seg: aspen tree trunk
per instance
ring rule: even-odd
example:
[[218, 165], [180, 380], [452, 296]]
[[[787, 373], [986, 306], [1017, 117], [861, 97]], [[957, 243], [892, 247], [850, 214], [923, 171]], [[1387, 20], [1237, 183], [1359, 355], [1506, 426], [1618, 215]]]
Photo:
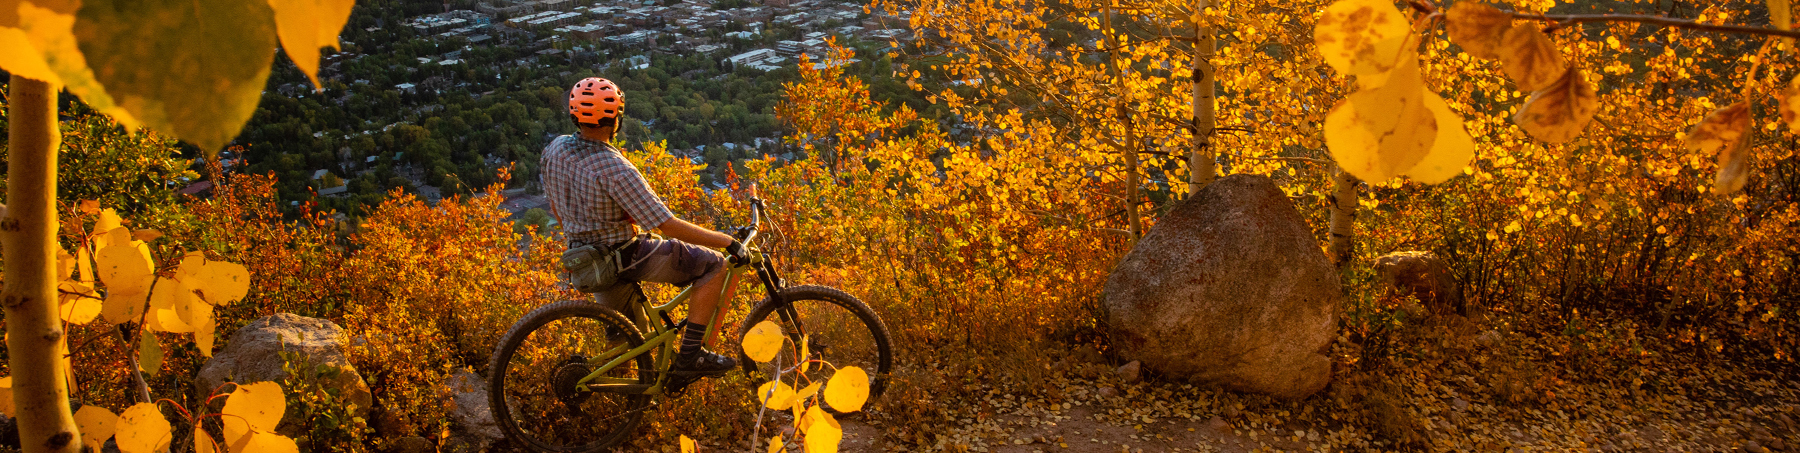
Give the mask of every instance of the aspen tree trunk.
[[1216, 51], [1216, 43], [1211, 26], [1202, 25], [1198, 19], [1209, 3], [1204, 0], [1197, 2], [1194, 17], [1196, 43], [1194, 48], [1192, 97], [1193, 133], [1189, 162], [1190, 175], [1188, 191], [1190, 198], [1217, 178], [1216, 160], [1217, 152], [1211, 145], [1211, 139], [1215, 131], [1215, 69], [1210, 61]]
[[[1115, 96], [1113, 103], [1114, 110], [1126, 136], [1125, 149], [1120, 150], [1125, 160], [1125, 211], [1128, 218], [1128, 225], [1132, 246], [1143, 235], [1137, 209], [1137, 196], [1139, 183], [1136, 135], [1129, 108]], [[1113, 5], [1108, 6], [1105, 19], [1107, 45], [1109, 49], [1109, 68], [1115, 84], [1123, 80], [1123, 71], [1119, 63], [1117, 32], [1113, 20], [1114, 12]]]
[[1329, 230], [1330, 242], [1328, 249], [1328, 256], [1338, 268], [1342, 269], [1352, 256], [1354, 226], [1358, 202], [1357, 185], [1360, 180], [1339, 168], [1333, 178], [1334, 187], [1331, 197], [1331, 213]]
[[4, 289], [0, 291], [0, 304], [4, 305], [8, 333], [6, 341], [13, 380], [13, 396], [21, 446], [26, 453], [80, 451], [79, 435], [70, 411], [65, 379], [69, 374], [62, 356], [64, 335], [57, 310], [55, 240], [57, 226], [55, 213], [56, 157], [60, 138], [55, 117], [55, 92], [49, 83], [13, 75], [10, 80], [7, 208], [4, 218], [0, 218], [0, 248], [4, 258]]

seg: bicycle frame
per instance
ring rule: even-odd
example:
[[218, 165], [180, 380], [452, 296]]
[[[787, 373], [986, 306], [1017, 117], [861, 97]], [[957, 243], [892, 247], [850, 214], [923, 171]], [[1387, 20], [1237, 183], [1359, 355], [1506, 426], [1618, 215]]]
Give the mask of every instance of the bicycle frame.
[[[611, 393], [660, 395], [664, 393], [678, 338], [682, 333], [669, 314], [676, 307], [685, 305], [697, 289], [691, 285], [684, 288], [667, 302], [660, 305], [653, 305], [652, 301], [639, 290], [628, 309], [642, 314], [646, 326], [638, 326], [646, 337], [643, 344], [626, 351], [623, 344], [600, 354], [594, 358], [605, 363], [575, 383], [578, 389]], [[776, 299], [783, 285], [766, 254], [753, 249], [750, 262], [732, 265], [726, 275], [727, 279], [719, 295], [721, 301], [726, 301], [725, 296], [739, 281], [739, 277], [746, 272], [755, 271], [769, 296]], [[653, 384], [643, 384], [637, 379], [606, 377], [602, 375], [652, 350], [658, 350], [653, 367], [658, 376]], [[756, 237], [756, 227], [760, 222], [762, 202], [752, 199], [752, 226], [744, 242]], [[781, 317], [790, 322], [798, 318], [789, 306], [778, 311]], [[709, 339], [721, 322], [708, 325], [706, 334]]]

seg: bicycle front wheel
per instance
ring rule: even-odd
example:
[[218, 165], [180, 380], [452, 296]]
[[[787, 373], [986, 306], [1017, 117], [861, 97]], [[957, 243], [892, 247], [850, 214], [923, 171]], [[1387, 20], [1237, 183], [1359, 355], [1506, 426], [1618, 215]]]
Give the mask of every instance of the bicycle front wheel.
[[[783, 380], [792, 383], [792, 373], [801, 372], [794, 366], [801, 360], [823, 361], [833, 366], [811, 365], [798, 378], [801, 385], [816, 382], [828, 382], [837, 368], [853, 366], [863, 369], [870, 377], [870, 392], [867, 406], [874, 403], [884, 390], [893, 366], [892, 348], [886, 326], [877, 314], [863, 302], [835, 288], [808, 285], [787, 288], [780, 291], [777, 298], [767, 298], [750, 311], [735, 337], [740, 359], [753, 381], [759, 383], [773, 379], [778, 370], [784, 371]], [[755, 363], [742, 352], [742, 340], [750, 329], [764, 320], [776, 322], [789, 337], [773, 360], [766, 363]], [[805, 345], [807, 357], [800, 357], [800, 345]], [[833, 413], [844, 413], [836, 408], [826, 407]]]
[[[515, 324], [500, 342], [489, 364], [491, 410], [502, 430], [517, 445], [534, 451], [564, 453], [592, 453], [613, 446], [626, 438], [642, 419], [651, 397], [643, 392], [655, 380], [650, 353], [620, 360], [624, 353], [644, 343], [634, 326], [618, 312], [587, 301], [570, 300], [539, 307]], [[619, 364], [583, 387], [576, 383], [613, 360]]]

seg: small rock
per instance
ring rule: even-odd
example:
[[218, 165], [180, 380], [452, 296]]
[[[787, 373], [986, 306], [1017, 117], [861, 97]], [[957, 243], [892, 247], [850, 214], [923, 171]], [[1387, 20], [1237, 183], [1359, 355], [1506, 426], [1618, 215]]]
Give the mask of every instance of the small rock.
[[1141, 380], [1141, 363], [1138, 361], [1132, 361], [1114, 370], [1123, 383], [1129, 384], [1136, 383]]
[[397, 439], [394, 444], [391, 451], [394, 453], [434, 453], [436, 449], [435, 445], [429, 440], [423, 437], [417, 436], [408, 436]]
[[1778, 437], [1770, 440], [1766, 443], [1768, 448], [1775, 450], [1783, 451], [1787, 451], [1788, 447], [1784, 440]]
[[1206, 426], [1211, 429], [1222, 432], [1229, 431], [1231, 428], [1229, 424], [1225, 420], [1218, 416], [1214, 416], [1206, 422]]
[[1452, 403], [1453, 407], [1458, 411], [1465, 411], [1469, 406], [1468, 402], [1460, 398], [1453, 398]]
[[1767, 453], [1769, 450], [1756, 441], [1753, 440], [1746, 443], [1743, 447], [1744, 450], [1753, 453]]
[[1463, 302], [1460, 291], [1447, 263], [1432, 252], [1424, 251], [1408, 251], [1391, 253], [1377, 258], [1374, 266], [1380, 285], [1387, 288], [1391, 294], [1412, 296], [1424, 306], [1411, 309], [1421, 315], [1444, 315], [1463, 311]]
[[1498, 331], [1493, 330], [1489, 330], [1480, 334], [1476, 339], [1476, 343], [1481, 347], [1485, 349], [1490, 349], [1500, 344], [1502, 337]]
[[1103, 398], [1112, 398], [1118, 396], [1118, 392], [1115, 388], [1111, 387], [1101, 387], [1096, 391], [1097, 395]]

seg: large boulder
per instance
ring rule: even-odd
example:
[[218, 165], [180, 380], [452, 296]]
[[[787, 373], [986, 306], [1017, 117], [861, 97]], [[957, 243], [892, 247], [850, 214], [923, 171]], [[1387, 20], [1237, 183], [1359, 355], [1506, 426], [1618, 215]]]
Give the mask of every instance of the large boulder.
[[1374, 269], [1380, 286], [1388, 290], [1390, 294], [1398, 296], [1410, 295], [1416, 298], [1428, 311], [1430, 315], [1442, 315], [1463, 312], [1465, 308], [1460, 289], [1447, 264], [1432, 252], [1424, 251], [1405, 251], [1392, 253], [1376, 258]]
[[1102, 304], [1113, 346], [1122, 359], [1141, 361], [1143, 367], [1173, 379], [1216, 384], [1238, 391], [1265, 393], [1296, 400], [1323, 389], [1330, 380], [1330, 362], [1325, 353], [1334, 335], [1343, 293], [1335, 268], [1322, 251], [1310, 228], [1281, 190], [1267, 177], [1241, 174], [1221, 178], [1175, 208], [1155, 225], [1118, 264], [1106, 283]]
[[[230, 393], [231, 388], [220, 389], [221, 384], [228, 381], [246, 384], [265, 381], [279, 382], [292, 376], [285, 366], [284, 351], [297, 361], [288, 368], [298, 370], [315, 369], [327, 371], [317, 374], [324, 380], [321, 388], [336, 389], [339, 397], [356, 405], [354, 415], [367, 419], [372, 403], [372, 394], [366, 383], [344, 354], [345, 340], [342, 329], [331, 321], [282, 313], [255, 320], [236, 331], [224, 348], [202, 366], [195, 383], [199, 395], [204, 396], [217, 389]], [[295, 411], [289, 411], [282, 424], [292, 427], [297, 420]], [[284, 391], [295, 391], [284, 387]]]

